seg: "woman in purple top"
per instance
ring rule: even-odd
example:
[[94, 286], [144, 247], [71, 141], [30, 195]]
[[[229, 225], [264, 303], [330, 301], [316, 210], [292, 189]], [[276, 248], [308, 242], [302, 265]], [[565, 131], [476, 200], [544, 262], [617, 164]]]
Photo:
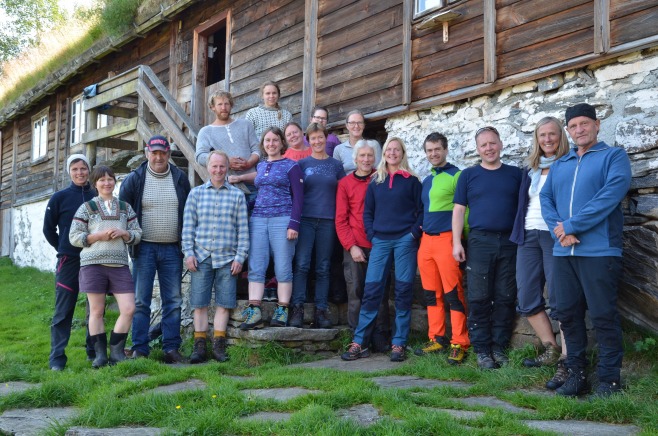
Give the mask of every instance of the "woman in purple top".
[[335, 226], [336, 196], [338, 181], [345, 176], [342, 164], [328, 155], [325, 150], [327, 135], [325, 128], [317, 123], [311, 123], [307, 129], [306, 134], [312, 149], [312, 155], [297, 162], [304, 175], [304, 200], [297, 253], [294, 262], [292, 309], [290, 325], [302, 328], [304, 315], [304, 305], [306, 298], [307, 282], [313, 249], [315, 248], [316, 264], [315, 303], [314, 324], [315, 328], [330, 328], [332, 324], [327, 315], [330, 278], [331, 257], [336, 237]]
[[[311, 123], [316, 123], [320, 125], [326, 129], [326, 127], [328, 120], [328, 111], [326, 107], [321, 106], [317, 106], [313, 108], [311, 119]], [[333, 152], [336, 146], [342, 142], [335, 134], [330, 133], [327, 136], [325, 148], [326, 151], [329, 156], [333, 157]], [[306, 138], [304, 138], [304, 144], [308, 146], [309, 144]]]
[[264, 291], [265, 276], [271, 252], [273, 254], [275, 271], [278, 282], [277, 290], [278, 296], [278, 304], [269, 325], [277, 327], [288, 325], [288, 308], [292, 291], [292, 265], [300, 224], [304, 193], [302, 173], [299, 166], [293, 161], [282, 156], [287, 147], [283, 132], [278, 127], [270, 127], [263, 132], [260, 146], [262, 155], [268, 158], [257, 165], [257, 174], [255, 182], [259, 192], [250, 220], [249, 228], [250, 238], [249, 267], [249, 305], [242, 314], [246, 318], [239, 328], [245, 330], [263, 327], [264, 323], [260, 307]]

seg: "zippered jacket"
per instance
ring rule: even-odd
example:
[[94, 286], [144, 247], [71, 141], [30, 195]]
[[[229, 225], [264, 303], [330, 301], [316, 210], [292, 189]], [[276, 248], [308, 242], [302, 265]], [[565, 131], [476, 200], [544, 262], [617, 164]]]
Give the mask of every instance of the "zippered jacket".
[[[546, 182], [540, 194], [542, 214], [553, 237], [556, 241], [553, 251], [554, 256], [581, 256], [588, 257], [621, 256], [622, 249], [623, 216], [621, 204], [630, 186], [631, 178], [631, 170], [630, 161], [624, 149], [617, 147], [611, 147], [603, 142], [599, 142], [582, 155], [578, 156], [575, 148], [552, 165]], [[580, 242], [570, 247], [562, 247], [553, 232], [558, 222], [562, 222], [566, 233], [575, 235]]]

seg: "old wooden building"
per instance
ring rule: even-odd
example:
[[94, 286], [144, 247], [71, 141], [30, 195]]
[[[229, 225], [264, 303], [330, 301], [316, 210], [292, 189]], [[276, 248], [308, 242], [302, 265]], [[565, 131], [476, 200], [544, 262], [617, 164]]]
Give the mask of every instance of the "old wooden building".
[[[215, 89], [228, 89], [235, 96], [237, 116], [260, 102], [258, 89], [265, 80], [278, 81], [282, 92], [281, 103], [304, 125], [314, 104], [329, 107], [331, 128], [342, 130], [346, 113], [357, 108], [367, 114], [370, 135], [385, 136], [385, 122], [388, 118], [489, 94], [517, 85], [658, 46], [658, 0], [230, 0], [163, 0], [155, 11], [143, 11], [132, 29], [122, 37], [101, 42], [12, 103], [0, 109], [0, 212], [2, 216], [2, 255], [10, 255], [18, 264], [40, 265], [53, 259], [44, 244], [28, 243], [38, 239], [45, 200], [68, 181], [63, 166], [68, 154], [85, 149], [100, 162], [123, 150], [139, 151], [148, 135], [165, 131], [188, 160], [192, 160], [197, 131], [212, 118], [206, 112], [206, 94]], [[83, 88], [97, 84], [92, 96], [83, 96]]]

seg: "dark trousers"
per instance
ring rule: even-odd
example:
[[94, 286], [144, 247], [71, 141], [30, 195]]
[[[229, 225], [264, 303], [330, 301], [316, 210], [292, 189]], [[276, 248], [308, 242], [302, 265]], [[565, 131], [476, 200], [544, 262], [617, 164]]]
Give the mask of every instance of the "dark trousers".
[[622, 334], [619, 314], [617, 308], [617, 288], [621, 273], [622, 263], [621, 257], [569, 257], [554, 257], [554, 280], [558, 317], [561, 323], [567, 350], [567, 367], [576, 370], [584, 370], [587, 364], [586, 355], [587, 339], [585, 319], [585, 312], [589, 309], [589, 315], [596, 334], [599, 350], [599, 360], [597, 371], [600, 381], [619, 382], [623, 353]]
[[492, 351], [502, 351], [508, 347], [511, 338], [515, 316], [515, 303], [517, 291], [516, 284], [516, 260], [517, 246], [509, 240], [509, 233], [495, 233], [472, 230], [469, 235], [468, 241], [467, 264], [467, 286], [468, 318], [467, 322], [471, 343], [476, 353], [488, 353]]
[[[57, 366], [64, 367], [67, 362], [67, 357], [65, 351], [69, 341], [74, 313], [79, 291], [79, 284], [78, 279], [80, 267], [80, 259], [77, 257], [63, 255], [58, 258], [56, 270], [55, 306], [51, 326], [51, 352], [49, 358], [49, 363], [50, 367]], [[88, 330], [87, 328], [86, 341], [87, 354], [94, 351], [91, 344]]]

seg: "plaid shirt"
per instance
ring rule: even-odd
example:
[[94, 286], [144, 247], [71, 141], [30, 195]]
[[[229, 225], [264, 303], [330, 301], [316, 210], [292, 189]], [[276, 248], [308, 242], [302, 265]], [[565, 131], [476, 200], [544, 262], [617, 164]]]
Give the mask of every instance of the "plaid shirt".
[[182, 235], [182, 250], [186, 258], [194, 255], [199, 263], [211, 256], [213, 268], [218, 268], [235, 261], [244, 264], [249, 248], [249, 239], [247, 209], [244, 194], [238, 189], [225, 182], [223, 186], [216, 190], [209, 181], [192, 189], [185, 204]]

